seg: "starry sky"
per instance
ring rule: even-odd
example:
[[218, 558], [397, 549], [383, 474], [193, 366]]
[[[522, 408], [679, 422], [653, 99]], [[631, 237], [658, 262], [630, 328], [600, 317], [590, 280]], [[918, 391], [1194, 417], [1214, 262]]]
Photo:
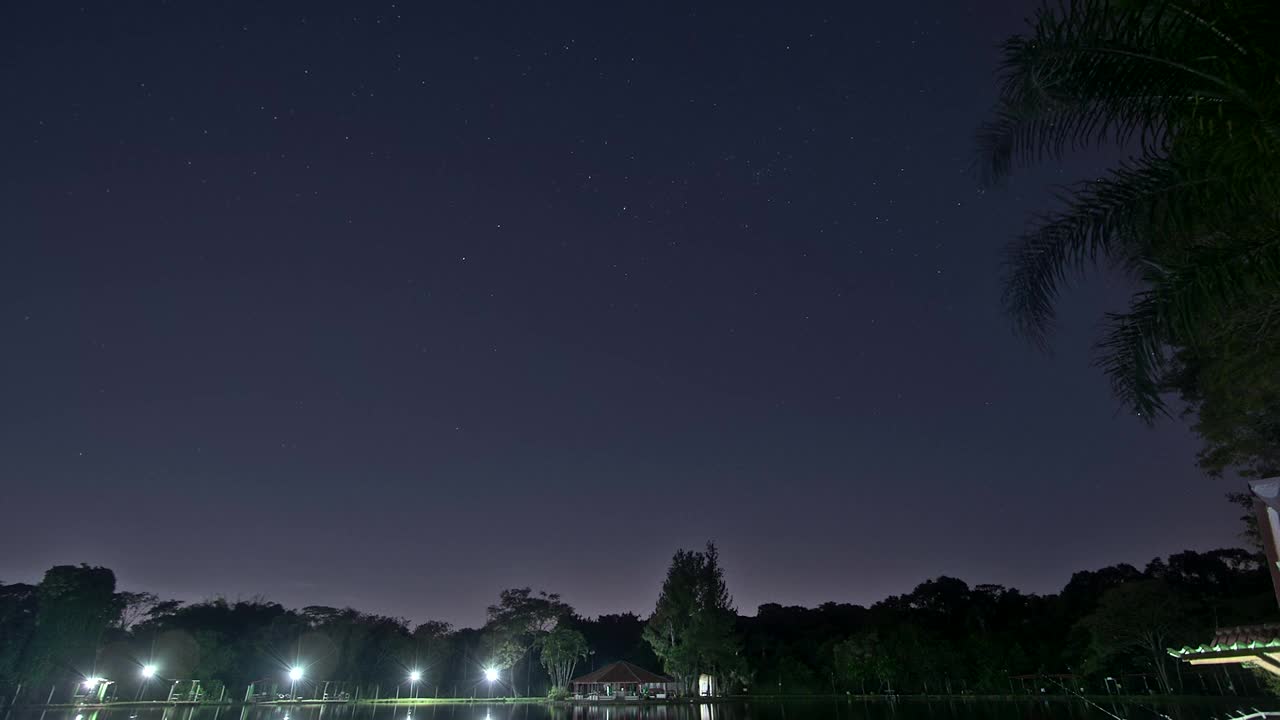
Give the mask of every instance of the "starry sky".
[[51, 564], [86, 562], [115, 568], [121, 587], [185, 599], [265, 596], [289, 605], [352, 605], [372, 612], [477, 625], [502, 587], [530, 585], [561, 593], [584, 614], [650, 610], [672, 551], [716, 540], [738, 605], [871, 602], [940, 574], [1052, 592], [1075, 570], [1236, 543], [1235, 510], [1194, 466], [1195, 438], [1176, 420], [1150, 430], [1119, 411], [1089, 353], [1103, 311], [1124, 302], [1125, 282], [1102, 274], [1068, 292], [1052, 355], [1014, 338], [999, 308], [999, 249], [1052, 202], [1054, 188], [1119, 158], [1109, 151], [1023, 173], [1006, 187], [980, 191], [969, 171], [973, 132], [993, 100], [997, 42], [1021, 28], [1034, 5], [1020, 0], [921, 0], [899, 3], [201, 3], [141, 1], [124, 3], [7, 2], [0, 11], [0, 509], [0, 582], [33, 581]]

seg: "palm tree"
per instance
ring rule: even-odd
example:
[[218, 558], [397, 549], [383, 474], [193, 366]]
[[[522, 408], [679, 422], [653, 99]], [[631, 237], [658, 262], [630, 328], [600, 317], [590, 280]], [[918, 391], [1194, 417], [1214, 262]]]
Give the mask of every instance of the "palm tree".
[[1001, 182], [1018, 167], [1091, 146], [1116, 144], [1131, 151], [1131, 156], [1101, 177], [1066, 188], [1061, 209], [1043, 216], [1008, 248], [1003, 303], [1019, 333], [1042, 345], [1053, 325], [1058, 291], [1080, 274], [1101, 264], [1120, 268], [1138, 281], [1127, 311], [1110, 315], [1097, 357], [1120, 401], [1148, 420], [1167, 409], [1159, 396], [1176, 352], [1212, 347], [1224, 332], [1245, 333], [1267, 328], [1272, 309], [1280, 315], [1280, 33], [1280, 0], [1066, 0], [1038, 11], [1027, 32], [1004, 42], [998, 105], [978, 136], [980, 176], [987, 185]]

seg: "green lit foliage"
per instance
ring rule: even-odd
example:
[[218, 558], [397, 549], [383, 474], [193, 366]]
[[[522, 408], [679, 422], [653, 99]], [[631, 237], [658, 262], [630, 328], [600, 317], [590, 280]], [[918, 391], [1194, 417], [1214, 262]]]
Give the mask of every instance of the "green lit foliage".
[[573, 614], [573, 609], [556, 594], [534, 591], [528, 587], [503, 590], [498, 603], [489, 607], [487, 611], [488, 620], [485, 629], [490, 638], [494, 656], [490, 659], [498, 667], [511, 669], [510, 677], [513, 687], [516, 683], [516, 667], [521, 661], [525, 661], [525, 692], [529, 692], [533, 659], [542, 638]]
[[[987, 182], [1003, 181], [1019, 164], [1059, 158], [1071, 151], [1106, 143], [1136, 149], [1137, 155], [1106, 173], [1066, 190], [1061, 210], [1045, 215], [1008, 249], [1004, 304], [1019, 332], [1042, 344], [1055, 320], [1055, 304], [1064, 285], [1093, 266], [1104, 263], [1126, 271], [1141, 284], [1126, 311], [1109, 316], [1109, 326], [1099, 345], [1099, 360], [1118, 398], [1144, 419], [1167, 411], [1160, 392], [1174, 364], [1171, 348], [1205, 354], [1221, 340], [1222, 319], [1256, 321], [1275, 307], [1280, 278], [1280, 87], [1275, 81], [1280, 68], [1274, 48], [1280, 25], [1278, 5], [1256, 0], [1073, 0], [1041, 9], [1028, 31], [1005, 42], [998, 104], [979, 136], [979, 169]], [[1242, 345], [1233, 349], [1232, 364], [1254, 367], [1275, 348]], [[1231, 387], [1250, 387], [1238, 379]]]
[[892, 680], [897, 673], [893, 665], [894, 657], [880, 642], [876, 630], [866, 630], [855, 634], [834, 647], [834, 660], [837, 675], [844, 687], [853, 689], [860, 694], [892, 691]]
[[552, 630], [540, 640], [540, 661], [550, 677], [552, 691], [564, 690], [573, 676], [574, 669], [579, 661], [587, 656], [589, 648], [583, 634], [573, 629], [562, 626]]
[[740, 643], [736, 630], [736, 616], [719, 561], [718, 550], [710, 541], [703, 552], [679, 550], [674, 555], [653, 614], [644, 629], [644, 637], [661, 660], [666, 672], [687, 688], [691, 688], [701, 673], [717, 676], [721, 683], [737, 684], [745, 673], [738, 655]]
[[1265, 691], [1269, 695], [1273, 697], [1280, 697], [1280, 677], [1266, 670], [1260, 668], [1254, 667], [1252, 671], [1257, 682]]

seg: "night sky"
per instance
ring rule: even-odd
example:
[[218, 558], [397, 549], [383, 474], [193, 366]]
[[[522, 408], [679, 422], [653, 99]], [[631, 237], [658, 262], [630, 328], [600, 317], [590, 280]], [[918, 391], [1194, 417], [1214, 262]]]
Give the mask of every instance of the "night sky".
[[50, 564], [87, 562], [115, 568], [121, 587], [185, 599], [264, 596], [288, 605], [352, 605], [371, 612], [476, 625], [502, 587], [531, 585], [560, 593], [582, 613], [650, 611], [672, 551], [716, 539], [740, 610], [766, 603], [871, 602], [940, 574], [1054, 592], [1078, 569], [1236, 543], [1236, 510], [1221, 498], [1232, 487], [1194, 468], [1195, 438], [1177, 421], [1151, 429], [1120, 412], [1089, 352], [1102, 313], [1127, 295], [1122, 281], [1102, 276], [1070, 292], [1051, 356], [1013, 336], [999, 306], [999, 251], [1065, 183], [1117, 157], [1114, 153], [1023, 174], [1006, 188], [980, 192], [969, 170], [973, 132], [993, 100], [998, 41], [1021, 27], [1032, 2], [925, 0], [895, 4], [377, 3], [9, 2], [0, 15], [0, 581], [35, 581]]

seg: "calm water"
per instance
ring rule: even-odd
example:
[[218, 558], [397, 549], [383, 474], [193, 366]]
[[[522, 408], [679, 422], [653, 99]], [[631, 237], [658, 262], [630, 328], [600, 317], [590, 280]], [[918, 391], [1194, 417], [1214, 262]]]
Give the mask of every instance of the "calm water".
[[[457, 704], [414, 707], [331, 706], [183, 708], [125, 708], [102, 710], [13, 710], [4, 720], [1117, 720], [1164, 720], [1163, 715], [1173, 720], [1221, 720], [1257, 705], [1257, 701], [1210, 701], [1174, 704], [1123, 704], [1098, 708], [1079, 700], [1025, 701], [927, 700], [873, 701], [835, 700], [722, 702], [712, 704], [551, 706], [536, 704]], [[1262, 709], [1279, 709], [1280, 702], [1272, 702]]]

